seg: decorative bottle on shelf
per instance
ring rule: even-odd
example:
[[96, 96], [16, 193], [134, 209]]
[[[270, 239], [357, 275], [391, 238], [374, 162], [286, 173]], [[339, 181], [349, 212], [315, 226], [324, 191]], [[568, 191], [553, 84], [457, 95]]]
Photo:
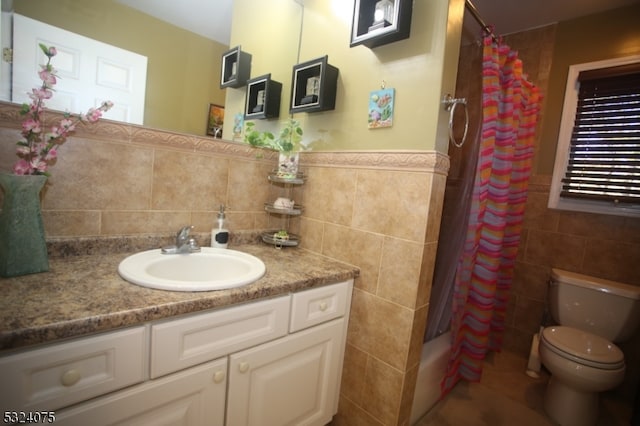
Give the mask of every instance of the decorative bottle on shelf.
[[211, 238], [211, 246], [218, 248], [227, 248], [228, 245], [229, 233], [228, 229], [226, 227], [226, 223], [225, 206], [221, 204], [220, 209], [217, 215], [217, 228], [212, 229]]

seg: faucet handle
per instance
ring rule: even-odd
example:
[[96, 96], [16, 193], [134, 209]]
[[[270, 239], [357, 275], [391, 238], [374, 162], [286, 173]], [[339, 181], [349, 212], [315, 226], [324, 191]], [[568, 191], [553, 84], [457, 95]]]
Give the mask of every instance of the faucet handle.
[[189, 253], [198, 252], [201, 250], [194, 238], [190, 238], [189, 234], [193, 226], [184, 226], [177, 232], [175, 245], [164, 247], [160, 250], [162, 254], [166, 254]]
[[191, 225], [189, 226], [185, 226], [181, 228], [178, 232], [175, 238], [179, 241], [187, 241], [191, 230], [194, 227]]

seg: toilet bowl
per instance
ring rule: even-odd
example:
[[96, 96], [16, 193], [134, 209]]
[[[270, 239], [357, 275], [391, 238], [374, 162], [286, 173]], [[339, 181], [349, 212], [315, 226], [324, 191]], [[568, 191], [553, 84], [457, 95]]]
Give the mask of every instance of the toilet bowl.
[[551, 315], [558, 325], [545, 328], [540, 334], [539, 351], [540, 361], [551, 373], [544, 400], [545, 411], [554, 422], [563, 426], [594, 426], [598, 419], [598, 393], [617, 387], [624, 380], [625, 370], [624, 353], [613, 343], [628, 340], [640, 327], [640, 287], [593, 277], [553, 268], [549, 285], [549, 306]]
[[545, 411], [554, 421], [563, 426], [581, 426], [595, 424], [598, 416], [598, 393], [616, 387], [623, 381], [625, 372], [624, 354], [616, 345], [597, 335], [566, 326], [546, 327], [541, 334], [539, 350], [541, 361], [552, 375], [545, 394], [544, 405]]

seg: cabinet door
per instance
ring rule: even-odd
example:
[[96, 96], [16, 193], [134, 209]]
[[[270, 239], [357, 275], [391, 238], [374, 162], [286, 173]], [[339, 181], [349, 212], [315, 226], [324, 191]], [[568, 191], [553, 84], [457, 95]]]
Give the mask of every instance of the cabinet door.
[[162, 378], [145, 383], [56, 413], [56, 425], [91, 426], [109, 425], [152, 426], [174, 425], [193, 426], [224, 426], [224, 417], [227, 369], [227, 357]]
[[336, 395], [339, 389], [343, 350], [344, 319], [341, 318], [230, 356], [229, 373], [229, 384], [227, 414], [227, 425], [239, 426], [250, 425], [268, 425], [272, 426], [293, 425], [324, 425], [329, 422], [336, 411]]

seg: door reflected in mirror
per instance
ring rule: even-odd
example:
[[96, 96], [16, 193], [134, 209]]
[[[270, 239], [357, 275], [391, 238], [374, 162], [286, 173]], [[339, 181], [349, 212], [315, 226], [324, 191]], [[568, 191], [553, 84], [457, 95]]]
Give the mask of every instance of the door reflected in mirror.
[[[209, 134], [209, 108], [210, 104], [225, 105], [225, 91], [219, 87], [220, 75], [220, 58], [228, 46], [167, 23], [112, 0], [14, 0], [10, 2], [3, 0], [2, 39], [3, 47], [12, 47], [11, 13], [6, 11], [6, 4], [12, 4], [12, 11], [28, 18], [147, 58], [147, 68], [143, 73], [147, 83], [126, 82], [139, 90], [144, 85], [142, 119], [128, 120], [148, 127], [204, 136]], [[11, 85], [0, 87], [0, 99], [22, 104], [27, 92], [37, 85], [37, 78], [32, 63], [29, 70], [15, 69], [13, 73], [35, 78], [35, 82], [24, 82], [11, 95]], [[83, 89], [82, 93], [88, 97], [111, 99], [115, 101], [112, 116], [106, 118], [125, 121], [133, 115], [127, 100], [118, 102], [120, 94]], [[47, 108], [74, 111], [85, 109], [77, 107], [63, 93], [62, 80], [71, 80], [70, 76], [60, 75], [56, 98], [62, 101], [67, 98], [67, 103], [47, 104]], [[121, 77], [133, 78], [112, 65], [121, 65], [123, 61], [110, 61], [110, 73], [105, 82], [105, 86], [123, 84]], [[64, 38], [60, 41], [43, 36], [47, 43], [55, 47], [61, 52], [81, 51]], [[55, 57], [54, 67], [64, 71], [74, 56], [70, 54]], [[11, 65], [3, 62], [0, 75], [12, 75]], [[28, 50], [18, 46], [14, 51], [14, 56], [28, 55]]]
[[143, 125], [147, 68], [147, 57], [122, 49], [46, 24], [18, 14], [13, 14], [13, 41], [12, 70], [11, 75], [3, 73], [2, 78], [8, 80], [3, 86], [10, 86], [10, 101], [16, 103], [29, 103], [32, 88], [41, 86], [39, 74], [41, 68], [48, 60], [39, 45], [46, 39], [47, 46], [55, 46], [57, 52], [52, 62], [57, 78], [56, 95], [45, 102], [48, 109], [73, 112], [84, 111], [100, 106], [107, 99], [114, 103], [114, 107], [102, 116], [107, 119]]

